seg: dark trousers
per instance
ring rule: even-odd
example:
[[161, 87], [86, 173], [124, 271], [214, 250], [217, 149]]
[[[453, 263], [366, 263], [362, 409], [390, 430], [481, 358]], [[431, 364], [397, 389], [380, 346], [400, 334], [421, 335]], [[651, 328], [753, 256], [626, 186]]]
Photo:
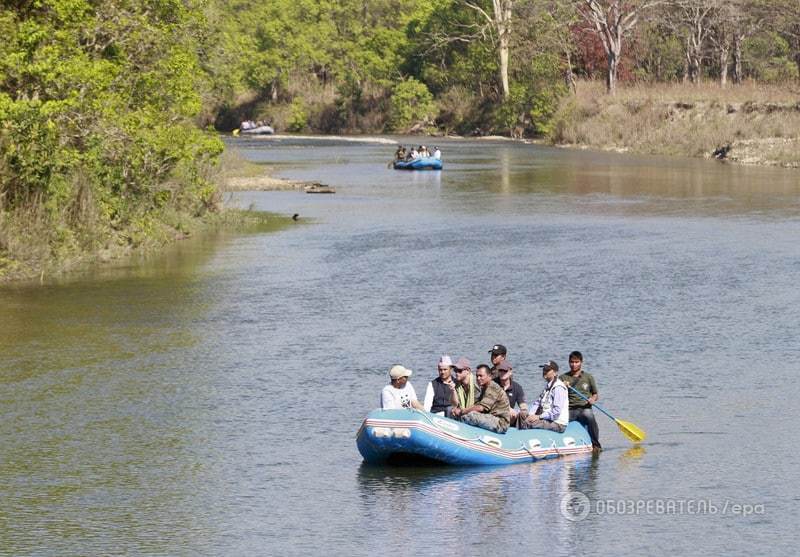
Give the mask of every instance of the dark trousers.
[[599, 440], [599, 429], [591, 407], [587, 407], [583, 408], [573, 408], [569, 410], [569, 421], [577, 421], [583, 425], [588, 430], [593, 447], [601, 448]]

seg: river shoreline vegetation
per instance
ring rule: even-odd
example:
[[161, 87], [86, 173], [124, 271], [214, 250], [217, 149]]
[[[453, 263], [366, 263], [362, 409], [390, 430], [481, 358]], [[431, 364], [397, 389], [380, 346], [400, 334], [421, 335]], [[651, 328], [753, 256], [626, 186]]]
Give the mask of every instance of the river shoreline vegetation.
[[267, 120], [280, 132], [332, 134], [411, 133], [472, 136], [497, 134], [561, 144], [691, 156], [709, 156], [756, 164], [798, 165], [800, 50], [800, 4], [795, 0], [274, 0], [141, 0], [3, 0], [0, 4], [0, 200], [0, 281], [58, 272], [132, 251], [154, 249], [225, 221], [221, 165], [224, 146], [218, 133], [233, 131], [244, 119]]

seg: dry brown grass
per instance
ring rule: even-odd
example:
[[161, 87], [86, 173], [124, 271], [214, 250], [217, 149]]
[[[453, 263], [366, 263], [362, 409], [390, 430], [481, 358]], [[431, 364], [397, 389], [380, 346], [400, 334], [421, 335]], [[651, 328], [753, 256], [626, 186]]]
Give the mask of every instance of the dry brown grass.
[[[778, 86], [749, 83], [723, 88], [711, 83], [697, 85], [679, 84], [631, 85], [620, 87], [615, 96], [606, 95], [603, 83], [581, 82], [576, 95], [564, 98], [557, 115], [552, 142], [647, 153], [709, 157], [716, 148], [731, 145], [730, 159], [751, 164], [774, 164], [786, 166], [800, 166], [800, 153], [793, 149], [800, 137], [800, 95], [796, 85]], [[736, 151], [747, 152], [738, 157]]]

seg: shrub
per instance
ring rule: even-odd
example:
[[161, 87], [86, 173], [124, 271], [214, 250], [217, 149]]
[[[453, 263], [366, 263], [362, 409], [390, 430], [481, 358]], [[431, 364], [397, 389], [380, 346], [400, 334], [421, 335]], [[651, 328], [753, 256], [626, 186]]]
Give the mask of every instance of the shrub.
[[436, 109], [432, 95], [425, 85], [412, 77], [396, 84], [393, 90], [390, 101], [389, 125], [392, 130], [400, 131], [406, 129], [412, 124], [418, 122], [430, 122]]

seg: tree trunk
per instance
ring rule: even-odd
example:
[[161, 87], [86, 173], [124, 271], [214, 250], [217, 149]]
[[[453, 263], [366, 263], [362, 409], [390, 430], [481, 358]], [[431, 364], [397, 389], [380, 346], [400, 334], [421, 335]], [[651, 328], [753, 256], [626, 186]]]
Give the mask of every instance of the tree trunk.
[[728, 63], [730, 48], [726, 45], [721, 47], [720, 46], [718, 60], [720, 67], [720, 86], [724, 88], [727, 86], [728, 76]]
[[503, 33], [500, 38], [500, 50], [499, 54], [500, 62], [500, 77], [502, 86], [503, 98], [507, 100], [510, 95], [509, 80], [508, 74], [509, 54], [509, 42], [507, 33]]
[[567, 67], [565, 73], [565, 83], [568, 88], [573, 94], [577, 94], [577, 86], [573, 70], [573, 66], [571, 60], [571, 54], [568, 48], [565, 52], [566, 64]]
[[742, 72], [742, 54], [741, 50], [742, 44], [742, 38], [738, 35], [734, 37], [733, 50], [733, 82], [736, 84], [741, 84], [743, 79]]
[[502, 84], [503, 98], [508, 99], [510, 95], [509, 78], [509, 52], [511, 29], [512, 3], [510, 0], [500, 1], [495, 0], [494, 5], [496, 26], [498, 34], [499, 42], [500, 79]]
[[278, 99], [278, 82], [279, 81], [275, 80], [270, 84], [271, 93], [270, 91], [270, 96], [272, 103], [276, 103]]
[[608, 63], [606, 81], [608, 95], [614, 95], [616, 91], [617, 71], [618, 61], [617, 54], [612, 50], [608, 50]]

